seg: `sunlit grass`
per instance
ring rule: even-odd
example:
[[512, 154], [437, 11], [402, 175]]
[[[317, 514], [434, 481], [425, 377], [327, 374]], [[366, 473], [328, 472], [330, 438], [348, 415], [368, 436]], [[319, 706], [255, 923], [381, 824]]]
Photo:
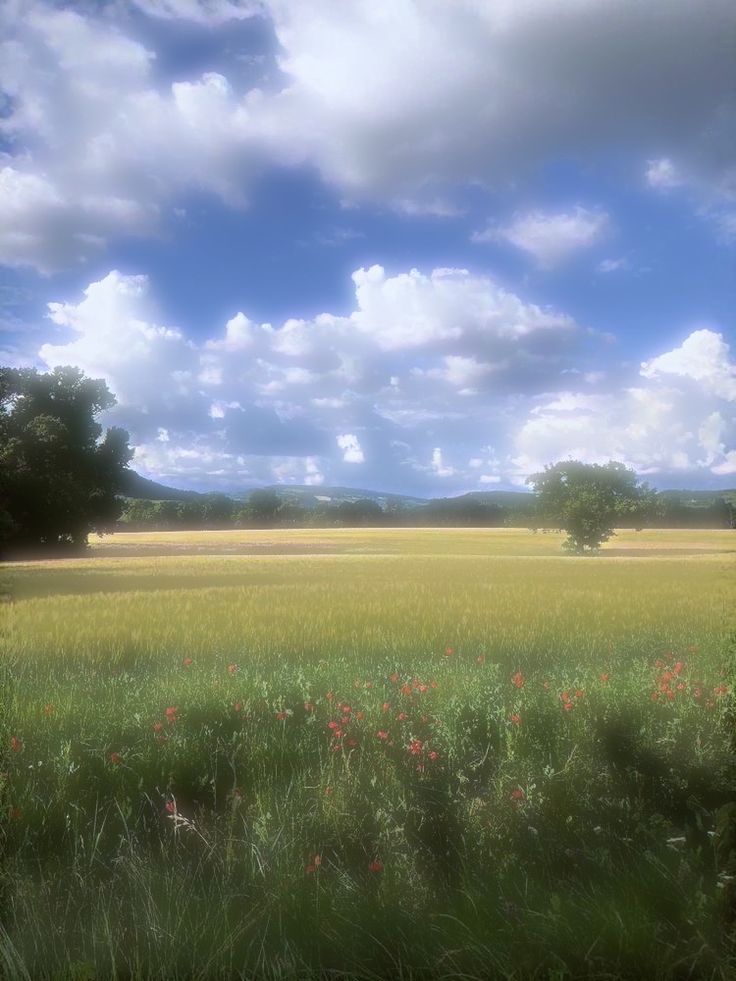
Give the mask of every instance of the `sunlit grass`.
[[[308, 977], [330, 970], [361, 977], [429, 976], [614, 977], [728, 976], [731, 956], [720, 922], [721, 893], [712, 831], [717, 808], [736, 795], [728, 737], [734, 539], [721, 532], [622, 533], [600, 557], [580, 559], [559, 554], [560, 537], [511, 530], [381, 531], [238, 532], [115, 536], [102, 557], [4, 566], [0, 578], [15, 601], [0, 605], [2, 737], [5, 755], [1, 810], [7, 938], [0, 943], [9, 976], [227, 976]], [[226, 554], [180, 555], [215, 537]], [[269, 554], [229, 555], [231, 548], [255, 544]]]

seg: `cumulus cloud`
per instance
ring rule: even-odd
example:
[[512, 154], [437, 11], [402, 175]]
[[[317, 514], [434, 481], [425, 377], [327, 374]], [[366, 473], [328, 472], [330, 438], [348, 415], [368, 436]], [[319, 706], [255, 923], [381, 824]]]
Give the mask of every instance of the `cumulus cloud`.
[[619, 392], [584, 394], [570, 392], [538, 402], [516, 434], [514, 463], [521, 478], [561, 459], [575, 458], [592, 463], [603, 463], [610, 459], [622, 460], [642, 474], [690, 474], [702, 467], [717, 475], [731, 473], [736, 437], [736, 417], [728, 404], [736, 398], [736, 366], [729, 356], [729, 348], [721, 335], [709, 330], [692, 331], [680, 347], [642, 363], [639, 380]]
[[672, 160], [668, 158], [661, 158], [648, 161], [646, 172], [646, 179], [649, 186], [654, 188], [665, 189], [671, 189], [682, 185], [683, 180]]
[[[0, 14], [0, 92], [5, 96], [0, 131], [6, 148], [0, 194], [0, 262], [49, 270], [92, 256], [114, 237], [151, 234], [185, 191], [207, 191], [235, 207], [246, 206], [255, 176], [272, 165], [309, 165], [346, 200], [377, 199], [410, 214], [457, 215], [453, 192], [462, 183], [507, 184], [554, 157], [576, 158], [611, 147], [626, 147], [640, 161], [649, 160], [650, 183], [669, 187], [678, 175], [725, 198], [736, 189], [732, 126], [736, 106], [730, 38], [736, 28], [736, 7], [728, 0], [653, 0], [645, 4], [580, 0], [513, 0], [418, 4], [410, 0], [344, 0], [336, 17], [334, 0], [247, 0], [135, 0], [149, 16], [214, 25], [257, 13], [268, 20], [276, 38], [277, 77], [270, 63], [259, 87], [227, 76], [225, 70], [173, 79], [157, 67], [153, 41], [134, 38], [136, 19], [124, 16], [125, 5], [88, 5], [75, 9], [37, 0], [8, 0]], [[595, 237], [595, 219], [574, 213], [558, 218], [556, 231], [537, 214], [509, 233], [542, 262], [556, 261]]]
[[347, 463], [359, 464], [365, 462], [365, 457], [359, 441], [355, 435], [351, 434], [342, 434], [337, 436], [336, 441], [338, 446], [343, 452], [343, 461]]
[[569, 258], [575, 253], [595, 245], [602, 237], [608, 224], [608, 217], [605, 212], [586, 209], [578, 206], [571, 211], [550, 213], [536, 211], [515, 215], [508, 225], [500, 227], [493, 226], [473, 235], [474, 242], [503, 241], [529, 254], [543, 267], [551, 267]]

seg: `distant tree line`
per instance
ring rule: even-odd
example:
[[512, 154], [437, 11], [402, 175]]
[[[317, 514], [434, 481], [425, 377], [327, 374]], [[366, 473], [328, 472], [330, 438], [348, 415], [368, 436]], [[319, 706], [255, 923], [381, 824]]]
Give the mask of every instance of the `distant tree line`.
[[[351, 501], [320, 502], [314, 507], [306, 507], [268, 490], [253, 491], [246, 502], [237, 501], [222, 493], [213, 493], [185, 501], [128, 499], [123, 502], [122, 513], [118, 526], [122, 530], [191, 530], [202, 529], [320, 527], [553, 527], [556, 523], [545, 516], [537, 498], [530, 494], [527, 501], [516, 506], [484, 502], [464, 497], [433, 500], [421, 505], [407, 505], [399, 499], [388, 499], [385, 508], [368, 498]], [[617, 527], [731, 528], [736, 526], [736, 509], [723, 498], [696, 507], [655, 493], [646, 499], [646, 507], [634, 513], [618, 512], [615, 522]]]

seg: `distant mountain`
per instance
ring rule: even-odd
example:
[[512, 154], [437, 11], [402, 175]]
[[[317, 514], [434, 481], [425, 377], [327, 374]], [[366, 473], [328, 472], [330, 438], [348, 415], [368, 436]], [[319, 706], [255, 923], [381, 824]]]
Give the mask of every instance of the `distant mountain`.
[[[282, 500], [311, 510], [322, 504], [337, 505], [346, 502], [354, 502], [360, 500], [372, 500], [384, 509], [393, 502], [397, 507], [416, 507], [427, 503], [426, 499], [405, 495], [336, 486], [289, 485], [276, 484], [262, 488], [277, 494]], [[233, 494], [236, 499], [247, 501], [252, 491]]]
[[125, 474], [123, 485], [121, 489], [121, 496], [136, 499], [159, 501], [165, 500], [172, 501], [180, 501], [193, 500], [206, 496], [198, 492], [172, 488], [149, 479], [143, 477], [134, 471], [128, 469]]

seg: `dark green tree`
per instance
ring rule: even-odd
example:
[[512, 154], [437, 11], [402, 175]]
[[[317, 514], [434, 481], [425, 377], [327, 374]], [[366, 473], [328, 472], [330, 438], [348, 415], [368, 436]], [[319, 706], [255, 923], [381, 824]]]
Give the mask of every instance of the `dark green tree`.
[[621, 463], [612, 461], [604, 465], [583, 463], [578, 461], [565, 461], [546, 467], [543, 472], [532, 475], [527, 481], [535, 490], [538, 504], [537, 523], [566, 531], [568, 536], [563, 545], [564, 549], [580, 554], [597, 552], [602, 544], [614, 535], [614, 528], [620, 522], [640, 527], [647, 516], [656, 509], [656, 493], [645, 484], [640, 483], [635, 472]]
[[20, 547], [71, 545], [84, 545], [91, 531], [110, 531], [121, 512], [119, 494], [126, 466], [132, 455], [128, 445], [128, 434], [120, 428], [110, 428], [104, 434], [95, 416], [116, 404], [104, 381], [86, 378], [78, 368], [62, 367], [45, 374], [33, 369], [0, 368], [0, 543]]

